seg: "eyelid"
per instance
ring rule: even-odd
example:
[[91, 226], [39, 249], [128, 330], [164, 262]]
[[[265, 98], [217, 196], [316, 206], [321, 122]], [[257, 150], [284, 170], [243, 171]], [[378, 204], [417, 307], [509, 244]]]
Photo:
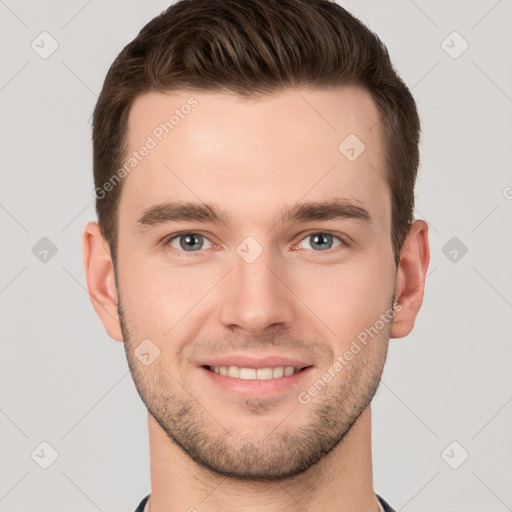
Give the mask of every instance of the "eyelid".
[[[310, 252], [322, 254], [323, 253], [331, 253], [344, 247], [350, 247], [351, 243], [347, 241], [348, 237], [340, 234], [334, 233], [328, 230], [318, 230], [312, 230], [301, 233], [297, 236], [301, 236], [292, 244], [292, 248], [294, 248], [305, 239], [315, 234], [326, 234], [338, 239], [341, 243], [341, 246], [336, 247], [323, 251], [316, 251], [310, 250]], [[166, 236], [162, 239], [161, 243], [165, 249], [176, 250], [181, 253], [185, 253], [190, 255], [206, 251], [203, 249], [196, 251], [183, 251], [170, 246], [171, 241], [181, 236], [190, 235], [199, 235], [206, 239], [214, 246], [219, 247], [219, 244], [210, 239], [210, 236], [205, 234], [200, 231], [184, 230], [185, 231], [176, 232]]]
[[[185, 231], [176, 232], [166, 236], [162, 239], [160, 243], [166, 248], [175, 249], [169, 246], [171, 241], [182, 236], [191, 235], [198, 235], [204, 238], [210, 242], [214, 246], [218, 246], [220, 245], [210, 239], [210, 235], [205, 234], [200, 231], [188, 230], [183, 230]], [[197, 251], [179, 251], [182, 252], [186, 252], [190, 254], [197, 252], [202, 252], [202, 250]]]
[[305, 239], [315, 234], [326, 234], [338, 239], [343, 245], [336, 247], [323, 251], [311, 251], [319, 254], [324, 253], [331, 253], [337, 249], [341, 249], [345, 246], [348, 247], [352, 244], [347, 241], [348, 237], [343, 235], [332, 232], [328, 230], [322, 230], [316, 229], [318, 230], [313, 230], [299, 234], [300, 238], [294, 243], [292, 247], [296, 246]]

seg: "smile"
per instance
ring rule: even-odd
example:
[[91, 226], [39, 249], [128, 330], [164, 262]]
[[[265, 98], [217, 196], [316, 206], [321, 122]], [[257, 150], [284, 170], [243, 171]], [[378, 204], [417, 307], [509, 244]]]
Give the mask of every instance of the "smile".
[[303, 368], [296, 368], [292, 366], [286, 366], [258, 368], [251, 368], [235, 366], [208, 366], [207, 368], [211, 371], [221, 375], [233, 378], [247, 380], [267, 380], [280, 378], [290, 376], [301, 371]]

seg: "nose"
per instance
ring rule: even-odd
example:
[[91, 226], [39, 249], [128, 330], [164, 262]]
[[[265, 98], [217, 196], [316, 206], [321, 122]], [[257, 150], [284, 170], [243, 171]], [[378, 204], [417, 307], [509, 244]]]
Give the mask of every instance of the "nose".
[[223, 286], [220, 313], [220, 320], [223, 325], [231, 330], [250, 335], [260, 335], [271, 329], [282, 329], [291, 327], [294, 312], [293, 303], [294, 296], [288, 285], [283, 270], [265, 250], [255, 261], [248, 263], [243, 258], [236, 256], [234, 263], [234, 267], [223, 282]]

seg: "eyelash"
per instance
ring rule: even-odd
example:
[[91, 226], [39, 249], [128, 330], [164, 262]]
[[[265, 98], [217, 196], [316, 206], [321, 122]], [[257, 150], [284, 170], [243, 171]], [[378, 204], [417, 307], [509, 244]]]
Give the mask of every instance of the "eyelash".
[[[162, 242], [162, 244], [166, 250], [175, 250], [187, 257], [195, 256], [198, 253], [204, 252], [204, 249], [200, 249], [196, 251], [186, 251], [170, 247], [170, 243], [174, 240], [187, 235], [197, 235], [206, 239], [211, 243], [215, 245], [208, 237], [200, 233], [192, 231], [188, 231], [184, 232], [176, 233], [165, 238]], [[308, 250], [311, 252], [319, 254], [325, 253], [330, 254], [336, 251], [350, 246], [350, 244], [343, 238], [328, 231], [313, 231], [305, 235], [299, 240], [292, 245], [295, 246], [299, 244], [304, 240], [314, 235], [321, 234], [331, 236], [341, 242], [340, 246], [320, 251]]]

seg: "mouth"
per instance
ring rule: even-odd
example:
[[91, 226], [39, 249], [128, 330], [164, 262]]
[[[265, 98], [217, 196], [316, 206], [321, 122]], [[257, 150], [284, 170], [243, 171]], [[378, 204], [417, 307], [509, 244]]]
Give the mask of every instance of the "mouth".
[[256, 380], [263, 381], [267, 380], [280, 379], [294, 375], [303, 371], [310, 367], [310, 365], [301, 367], [288, 366], [260, 367], [262, 368], [243, 367], [231, 365], [227, 366], [214, 366], [206, 365], [202, 367], [212, 372], [224, 376], [236, 379], [245, 380]]
[[216, 356], [212, 356], [200, 362], [201, 379], [205, 378], [205, 389], [214, 393], [221, 392], [226, 396], [244, 398], [255, 398], [260, 399], [281, 396], [296, 390], [298, 385], [303, 385], [315, 370], [313, 362], [308, 359], [287, 354], [269, 354], [232, 353]]

